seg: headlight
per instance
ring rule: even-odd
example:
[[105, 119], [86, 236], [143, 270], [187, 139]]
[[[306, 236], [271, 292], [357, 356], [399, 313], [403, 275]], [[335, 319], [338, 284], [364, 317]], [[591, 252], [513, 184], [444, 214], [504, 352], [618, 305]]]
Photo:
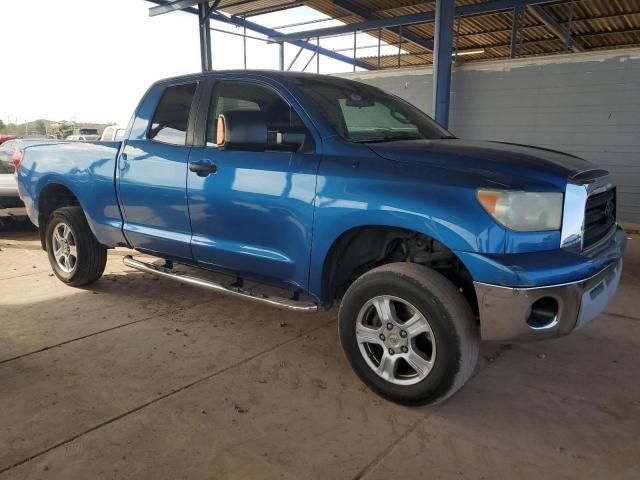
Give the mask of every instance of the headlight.
[[559, 230], [561, 225], [563, 205], [563, 194], [552, 192], [533, 192], [500, 190], [478, 189], [477, 198], [486, 211], [499, 223], [509, 229], [517, 231], [538, 231]]

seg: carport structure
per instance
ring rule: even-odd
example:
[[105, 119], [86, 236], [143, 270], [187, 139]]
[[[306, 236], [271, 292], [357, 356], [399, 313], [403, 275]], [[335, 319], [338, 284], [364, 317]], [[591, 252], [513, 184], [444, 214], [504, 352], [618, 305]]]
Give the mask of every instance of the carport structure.
[[[284, 54], [285, 44], [312, 51], [319, 71], [319, 57], [323, 55], [365, 70], [384, 69], [433, 64], [434, 71], [433, 92], [433, 110], [436, 121], [448, 126], [452, 58], [466, 62], [620, 48], [640, 45], [640, 2], [633, 0], [435, 0], [428, 1], [412, 0], [213, 0], [209, 1], [187, 0], [147, 0], [156, 5], [149, 9], [152, 16], [181, 10], [198, 15], [202, 70], [213, 69], [211, 53], [211, 20], [242, 27], [244, 36], [248, 30], [266, 36], [265, 40], [280, 44], [279, 69], [285, 70]], [[279, 29], [268, 28], [249, 19], [254, 16], [300, 7], [308, 6], [345, 25], [313, 28], [319, 21], [303, 22], [283, 26]], [[321, 39], [340, 36], [353, 36], [352, 55], [321, 47]], [[377, 55], [358, 54], [372, 46], [358, 47], [356, 37], [357, 32], [364, 32], [378, 39]], [[385, 46], [397, 46], [397, 55], [381, 55], [383, 41]]]

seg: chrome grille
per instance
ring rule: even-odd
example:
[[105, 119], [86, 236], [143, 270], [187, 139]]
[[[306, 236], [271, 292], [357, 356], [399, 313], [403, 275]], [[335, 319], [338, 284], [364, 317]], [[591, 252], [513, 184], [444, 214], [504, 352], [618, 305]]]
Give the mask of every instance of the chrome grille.
[[603, 192], [594, 194], [587, 198], [585, 212], [583, 242], [583, 248], [586, 249], [592, 246], [607, 235], [614, 227], [616, 222], [616, 189], [612, 188]]

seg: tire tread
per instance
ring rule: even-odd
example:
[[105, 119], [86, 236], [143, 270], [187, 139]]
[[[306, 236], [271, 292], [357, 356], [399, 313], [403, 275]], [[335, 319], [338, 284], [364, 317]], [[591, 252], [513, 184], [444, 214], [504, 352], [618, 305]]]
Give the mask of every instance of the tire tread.
[[378, 267], [367, 272], [354, 281], [345, 294], [339, 311], [340, 324], [350, 321], [344, 317], [345, 300], [356, 291], [366, 287], [368, 283], [380, 276], [391, 274], [414, 285], [440, 307], [446, 311], [446, 315], [452, 326], [451, 331], [456, 337], [460, 350], [459, 362], [453, 378], [436, 393], [431, 393], [422, 398], [404, 399], [385, 391], [377, 385], [373, 384], [356, 370], [361, 379], [380, 394], [394, 401], [405, 403], [421, 404], [425, 403], [434, 404], [444, 401], [460, 389], [473, 374], [478, 359], [480, 342], [478, 329], [471, 309], [467, 302], [458, 290], [451, 282], [438, 272], [422, 265], [407, 262], [389, 264]]
[[55, 275], [65, 283], [71, 286], [84, 286], [95, 282], [101, 277], [105, 270], [107, 257], [107, 251], [106, 247], [100, 244], [95, 237], [88, 224], [82, 208], [77, 206], [59, 208], [52, 213], [47, 224], [47, 250], [50, 250], [50, 227], [51, 223], [56, 217], [60, 217], [71, 226], [76, 237], [76, 244], [78, 247], [78, 265], [72, 277], [68, 278], [64, 278], [59, 275], [52, 260], [49, 256]]

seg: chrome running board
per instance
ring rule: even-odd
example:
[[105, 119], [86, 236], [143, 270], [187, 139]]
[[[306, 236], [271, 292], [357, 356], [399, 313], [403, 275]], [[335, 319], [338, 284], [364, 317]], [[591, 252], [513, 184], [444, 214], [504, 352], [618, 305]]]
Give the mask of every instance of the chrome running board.
[[318, 308], [317, 304], [310, 302], [305, 302], [277, 297], [270, 297], [265, 295], [252, 293], [237, 287], [228, 287], [218, 283], [184, 274], [174, 272], [161, 266], [146, 263], [136, 260], [128, 254], [123, 259], [123, 263], [127, 266], [144, 272], [153, 274], [189, 285], [198, 287], [222, 294], [248, 299], [256, 302], [299, 312], [316, 312]]

